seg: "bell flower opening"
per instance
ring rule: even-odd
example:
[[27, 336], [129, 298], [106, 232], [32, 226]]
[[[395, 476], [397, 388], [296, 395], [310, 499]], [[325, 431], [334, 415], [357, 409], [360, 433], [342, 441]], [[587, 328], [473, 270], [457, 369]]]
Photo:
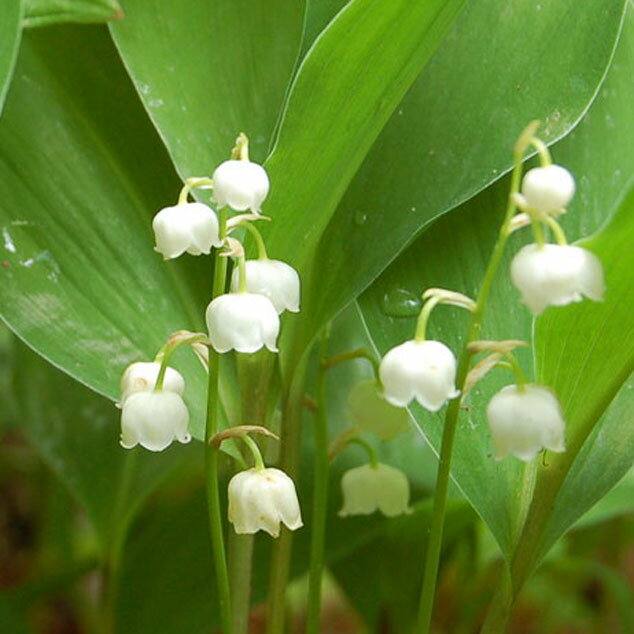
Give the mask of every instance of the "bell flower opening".
[[547, 306], [561, 306], [582, 300], [584, 296], [596, 301], [602, 301], [605, 288], [602, 265], [598, 258], [592, 253], [578, 246], [547, 244], [530, 244], [523, 247], [515, 256], [511, 264], [511, 280], [521, 293], [522, 302], [527, 305], [534, 315], [540, 315]]
[[376, 465], [368, 464], [348, 470], [344, 474], [341, 481], [343, 504], [338, 516], [344, 517], [354, 515], [367, 515], [377, 511], [388, 517], [392, 517], [402, 514], [411, 512], [409, 505], [410, 492], [408, 479], [401, 470], [378, 462]]
[[284, 472], [275, 468], [253, 468], [235, 474], [230, 481], [228, 491], [228, 518], [237, 534], [252, 534], [262, 530], [277, 538], [280, 532], [280, 525], [284, 524], [289, 530], [296, 530], [303, 526], [298, 498], [293, 480]]
[[187, 202], [162, 209], [157, 213], [152, 222], [156, 243], [155, 250], [161, 254], [166, 260], [178, 257], [185, 252], [194, 255], [209, 254], [212, 247], [219, 247], [223, 244], [219, 237], [219, 226], [217, 217], [214, 211], [205, 204], [194, 202]]
[[527, 384], [521, 387], [517, 385], [508, 385], [493, 396], [487, 407], [487, 416], [495, 457], [499, 460], [509, 455], [513, 455], [524, 461], [532, 461], [543, 448], [558, 453], [565, 451], [565, 443], [564, 438], [565, 424], [559, 402], [553, 392], [546, 387], [534, 384]]
[[188, 430], [189, 414], [181, 395], [175, 392], [163, 391], [145, 391], [134, 393], [127, 397], [122, 406], [120, 444], [127, 449], [131, 449], [139, 444], [150, 451], [156, 452], [164, 450], [175, 440], [186, 444], [192, 439]]
[[278, 313], [270, 300], [263, 295], [251, 293], [228, 293], [215, 298], [208, 306], [206, 312], [206, 319], [211, 344], [217, 352], [224, 353], [232, 349], [244, 353], [253, 353], [264, 347], [273, 352], [278, 352], [276, 342], [280, 326]]
[[385, 399], [390, 403], [398, 407], [407, 407], [411, 400], [415, 399], [424, 407], [430, 411], [437, 411], [450, 399], [457, 397], [460, 393], [455, 389], [456, 360], [451, 350], [441, 342], [430, 340], [419, 341], [411, 340], [392, 348], [382, 359], [379, 372]]

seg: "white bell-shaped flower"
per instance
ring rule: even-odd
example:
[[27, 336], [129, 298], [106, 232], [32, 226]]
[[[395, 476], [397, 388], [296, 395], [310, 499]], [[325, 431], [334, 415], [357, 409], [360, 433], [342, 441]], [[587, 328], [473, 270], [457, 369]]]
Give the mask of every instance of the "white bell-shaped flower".
[[381, 396], [379, 392], [377, 381], [373, 379], [358, 383], [351, 391], [348, 398], [348, 414], [355, 423], [359, 429], [373, 433], [383, 440], [390, 440], [409, 428], [409, 415], [406, 409], [392, 405]]
[[582, 300], [583, 295], [597, 301], [602, 300], [605, 287], [602, 266], [598, 258], [590, 252], [578, 246], [547, 244], [541, 245], [531, 244], [523, 247], [515, 256], [511, 265], [511, 279], [522, 295], [522, 300], [535, 315], [539, 315], [548, 305], [559, 306]]
[[206, 319], [211, 344], [217, 352], [222, 353], [233, 350], [244, 353], [253, 353], [265, 346], [273, 352], [277, 352], [276, 340], [279, 332], [280, 323], [278, 314], [270, 300], [263, 295], [252, 293], [228, 293], [215, 298], [208, 306], [206, 312]]
[[303, 526], [300, 509], [294, 482], [287, 474], [277, 468], [252, 468], [232, 476], [228, 489], [228, 517], [237, 534], [253, 534], [262, 529], [274, 537], [279, 537], [280, 523], [285, 524], [289, 530], [295, 530]]
[[[128, 396], [134, 393], [153, 390], [155, 387], [161, 364], [157, 362], [135, 362], [127, 367], [122, 376], [120, 385], [121, 389], [121, 402], [125, 401]], [[176, 370], [168, 366], [165, 373], [163, 383], [163, 390], [180, 394], [184, 393], [185, 383], [183, 376]]]
[[187, 443], [192, 439], [188, 430], [189, 414], [186, 406], [180, 394], [168, 391], [144, 391], [134, 393], [128, 396], [122, 404], [121, 429], [120, 443], [124, 448], [129, 449], [134, 447], [138, 444], [151, 451], [161, 451], [169, 446], [175, 439], [182, 443]]
[[255, 213], [260, 213], [261, 205], [269, 192], [269, 180], [265, 169], [260, 165], [247, 160], [236, 160], [232, 159], [224, 162], [216, 168], [212, 177], [214, 188], [214, 200], [220, 208], [228, 206], [238, 211], [244, 211], [249, 209]]
[[370, 514], [377, 510], [388, 517], [411, 512], [409, 505], [410, 492], [408, 479], [403, 472], [396, 468], [379, 463], [375, 465], [368, 464], [348, 470], [344, 474], [341, 481], [343, 504], [338, 516], [363, 515]]
[[398, 407], [406, 407], [413, 398], [430, 411], [438, 411], [448, 399], [455, 398], [460, 393], [455, 389], [456, 360], [451, 350], [441, 342], [431, 340], [419, 341], [411, 340], [392, 348], [383, 358], [380, 365], [380, 378], [383, 385], [385, 400]]
[[534, 168], [525, 173], [522, 183], [521, 192], [529, 208], [544, 213], [552, 213], [561, 211], [566, 207], [574, 195], [575, 189], [574, 179], [568, 170], [558, 165], [547, 166]]
[[219, 228], [217, 216], [211, 208], [204, 204], [195, 202], [190, 202], [164, 208], [155, 215], [152, 225], [155, 235], [156, 246], [155, 250], [163, 255], [164, 259], [173, 259], [186, 252], [192, 255], [209, 254], [212, 246], [219, 247], [223, 244], [219, 237]]
[[524, 461], [530, 461], [544, 448], [557, 453], [565, 451], [564, 432], [565, 424], [559, 402], [551, 390], [543, 386], [532, 384], [525, 384], [522, 389], [516, 385], [506, 386], [493, 397], [487, 407], [487, 416], [496, 459], [501, 459], [510, 454], [514, 455]]
[[[279, 315], [285, 310], [292, 312], [299, 312], [300, 294], [300, 280], [297, 272], [294, 268], [282, 261], [267, 259], [258, 259], [245, 261], [247, 291], [251, 293], [264, 295], [270, 299]], [[239, 288], [239, 269], [235, 267], [232, 274], [231, 290], [236, 293]]]

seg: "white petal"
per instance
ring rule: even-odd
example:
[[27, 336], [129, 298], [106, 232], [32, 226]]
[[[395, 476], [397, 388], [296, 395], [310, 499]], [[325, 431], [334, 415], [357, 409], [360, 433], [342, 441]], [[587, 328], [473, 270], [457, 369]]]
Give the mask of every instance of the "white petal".
[[556, 452], [565, 451], [564, 432], [565, 425], [559, 404], [553, 393], [543, 386], [528, 384], [521, 391], [517, 385], [506, 386], [491, 399], [487, 408], [487, 416], [496, 458], [500, 459], [511, 453], [524, 461], [532, 460], [543, 447]]
[[[270, 299], [279, 315], [285, 310], [292, 312], [299, 312], [300, 290], [300, 280], [296, 271], [289, 265], [281, 261], [268, 259], [266, 260], [247, 260], [245, 264], [246, 268], [247, 288], [248, 292], [264, 295]], [[236, 293], [239, 288], [239, 270], [235, 268], [232, 275], [231, 290]]]
[[211, 343], [216, 351], [222, 353], [232, 349], [245, 353], [253, 353], [265, 346], [273, 352], [277, 352], [276, 341], [279, 331], [279, 319], [278, 315], [269, 299], [262, 295], [247, 293], [229, 293], [215, 298], [209, 305], [206, 312], [206, 319]]
[[269, 180], [266, 172], [262, 166], [252, 162], [243, 160], [227, 160], [217, 167], [212, 177], [214, 184], [214, 198], [219, 207], [229, 206], [238, 211], [243, 211], [250, 209], [256, 213], [260, 213], [260, 206], [268, 194], [269, 186]]
[[455, 388], [456, 363], [452, 351], [439, 341], [408, 341], [390, 350], [383, 359], [380, 366], [380, 376], [384, 389], [384, 398], [394, 405], [405, 407], [414, 396], [421, 405], [431, 411], [437, 411], [449, 398], [455, 398], [458, 394]]
[[575, 182], [569, 171], [559, 165], [549, 165], [551, 166], [533, 168], [526, 173], [522, 182], [522, 193], [528, 205], [532, 209], [546, 213], [556, 212], [565, 208], [573, 197], [575, 190]]
[[[160, 363], [156, 362], [135, 362], [127, 367], [122, 376], [120, 387], [121, 387], [121, 400], [123, 401], [131, 394], [141, 391], [150, 391], [154, 389], [160, 368]], [[163, 391], [168, 391], [183, 394], [185, 387], [185, 381], [181, 374], [173, 368], [167, 366], [163, 383]]]
[[125, 447], [129, 447], [133, 439], [150, 451], [161, 451], [170, 445], [176, 437], [180, 436], [180, 442], [187, 442], [183, 429], [187, 428], [189, 420], [188, 410], [179, 394], [165, 391], [157, 392], [138, 392], [129, 396], [123, 403], [121, 423], [122, 431], [121, 443]]

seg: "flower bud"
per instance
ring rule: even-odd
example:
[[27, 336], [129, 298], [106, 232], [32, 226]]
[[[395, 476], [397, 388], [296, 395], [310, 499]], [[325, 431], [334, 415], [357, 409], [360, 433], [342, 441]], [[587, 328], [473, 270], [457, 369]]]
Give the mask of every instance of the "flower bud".
[[212, 177], [214, 188], [214, 199], [220, 208], [227, 205], [237, 211], [244, 211], [249, 209], [255, 213], [260, 213], [260, 208], [269, 191], [269, 181], [267, 173], [262, 166], [247, 160], [235, 160], [231, 159], [224, 162], [216, 168]]
[[548, 305], [559, 306], [582, 300], [583, 295], [597, 301], [602, 300], [605, 287], [601, 263], [594, 254], [578, 246], [547, 244], [541, 245], [531, 244], [523, 247], [513, 259], [511, 266], [511, 279], [522, 295], [522, 300], [534, 314], [539, 315]]
[[217, 352], [223, 353], [233, 349], [238, 352], [253, 353], [265, 346], [273, 352], [277, 352], [276, 341], [279, 331], [280, 324], [278, 315], [271, 301], [263, 295], [251, 293], [228, 293], [215, 298], [208, 306], [206, 312], [206, 318], [211, 344]]
[[[300, 290], [300, 279], [295, 269], [282, 261], [265, 259], [249, 260], [245, 261], [247, 289], [250, 293], [260, 294], [269, 298], [279, 315], [285, 310], [292, 312], [299, 312]], [[231, 290], [237, 293], [239, 286], [239, 269], [235, 268], [232, 273]]]
[[188, 431], [189, 416], [187, 408], [180, 394], [168, 391], [145, 391], [134, 393], [127, 397], [122, 405], [121, 428], [121, 436], [120, 443], [124, 448], [129, 449], [139, 444], [151, 451], [161, 451], [170, 445], [175, 439], [182, 443], [187, 443], [192, 439]]
[[[125, 401], [127, 397], [136, 392], [150, 391], [155, 388], [157, 379], [161, 364], [157, 362], [135, 362], [128, 366], [124, 372], [121, 379], [121, 402]], [[167, 366], [163, 382], [163, 390], [180, 394], [184, 393], [185, 381], [181, 374], [176, 369]]]
[[560, 405], [555, 395], [546, 387], [528, 383], [521, 388], [516, 385], [506, 386], [493, 397], [487, 407], [487, 415], [495, 456], [498, 460], [512, 454], [524, 461], [531, 461], [542, 448], [559, 453], [565, 451], [564, 434], [565, 423], [562, 414]]
[[232, 476], [228, 489], [228, 517], [237, 534], [253, 534], [262, 529], [274, 537], [279, 537], [280, 523], [284, 523], [289, 530], [295, 530], [303, 526], [299, 504], [293, 480], [283, 471], [273, 468], [252, 468]]
[[411, 340], [392, 348], [383, 358], [380, 365], [380, 378], [383, 385], [385, 400], [398, 407], [406, 407], [413, 398], [430, 411], [438, 411], [448, 399], [455, 398], [459, 393], [455, 387], [456, 362], [453, 354], [449, 348], [440, 342], [431, 340], [419, 341]]
[[409, 502], [410, 493], [408, 480], [403, 472], [393, 467], [379, 463], [375, 466], [368, 464], [351, 469], [344, 473], [341, 482], [343, 498], [343, 506], [338, 515], [344, 517], [351, 515], [366, 515], [378, 510], [385, 516], [390, 517], [405, 513], [410, 513]]
[[533, 168], [526, 173], [522, 182], [522, 193], [529, 208], [540, 212], [547, 213], [559, 212], [565, 208], [573, 197], [575, 190], [575, 182], [569, 171], [559, 165], [549, 165], [549, 166]]
[[348, 415], [361, 430], [374, 433], [383, 440], [390, 440], [409, 428], [409, 415], [406, 409], [392, 405], [379, 394], [377, 380], [369, 380], [357, 384], [351, 391], [348, 398]]
[[192, 255], [209, 254], [211, 247], [219, 247], [223, 244], [219, 237], [219, 229], [218, 222], [215, 212], [205, 204], [193, 202], [194, 203], [182, 203], [175, 206], [167, 207], [158, 212], [154, 218], [152, 224], [155, 235], [156, 245], [155, 250], [163, 255], [165, 260], [176, 258], [186, 251]]

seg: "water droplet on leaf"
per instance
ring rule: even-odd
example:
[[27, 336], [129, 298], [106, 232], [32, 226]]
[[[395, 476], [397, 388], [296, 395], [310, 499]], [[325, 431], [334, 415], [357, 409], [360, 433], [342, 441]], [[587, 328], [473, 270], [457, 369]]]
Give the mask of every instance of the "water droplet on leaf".
[[406, 289], [397, 288], [387, 292], [383, 296], [381, 300], [381, 304], [383, 312], [388, 315], [394, 317], [416, 317], [420, 311], [422, 304], [422, 299]]

